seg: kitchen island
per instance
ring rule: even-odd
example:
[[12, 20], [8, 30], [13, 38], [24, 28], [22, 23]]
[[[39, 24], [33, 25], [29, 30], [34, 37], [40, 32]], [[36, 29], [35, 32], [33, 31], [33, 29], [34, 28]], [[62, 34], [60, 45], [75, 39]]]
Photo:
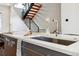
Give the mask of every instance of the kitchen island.
[[[67, 55], [72, 55], [72, 56], [79, 56], [79, 53], [78, 50], [79, 50], [79, 46], [78, 46], [79, 45], [79, 36], [71, 36], [71, 35], [61, 35], [61, 34], [59, 34], [56, 36], [56, 34], [46, 34], [46, 33], [38, 33], [38, 34], [33, 34], [29, 36], [22, 36], [23, 35], [3, 34], [7, 36], [12, 37], [18, 39], [18, 43], [17, 43], [17, 51], [16, 53], [18, 57], [18, 55], [22, 55], [24, 53], [22, 52], [22, 45], [25, 48], [25, 46], [27, 47], [27, 43], [32, 44], [32, 45], [35, 45], [39, 47], [42, 47], [44, 51], [44, 49], [48, 49], [48, 50], [51, 50], [54, 51], [56, 54], [58, 53], [57, 57], [59, 55], [62, 55], [63, 56], [64, 55], [64, 56], [67, 56]], [[75, 41], [74, 43], [71, 44], [66, 46], [67, 45], [57, 44], [57, 43], [46, 42], [47, 41], [37, 40], [37, 39], [32, 39], [32, 37], [39, 37], [39, 36], [43, 36], [43, 37], [55, 38], [55, 39], [61, 39], [61, 40], [69, 40], [69, 41]], [[49, 54], [47, 54], [52, 56], [51, 53]], [[23, 51], [27, 51], [27, 49]], [[34, 53], [38, 54], [37, 52]], [[23, 45], [25, 43], [25, 46]], [[40, 53], [39, 55], [41, 55]], [[46, 53], [45, 55], [47, 55]], [[34, 51], [31, 51], [34, 52]], [[58, 52], [56, 53], [56, 52]], [[61, 53], [59, 54], [59, 53]], [[24, 43], [23, 42], [24, 42]], [[26, 42], [26, 43], [25, 43]], [[35, 47], [36, 48], [36, 47]], [[41, 49], [41, 48], [40, 49]], [[38, 50], [38, 49], [37, 49]], [[33, 54], [33, 53], [32, 53]]]

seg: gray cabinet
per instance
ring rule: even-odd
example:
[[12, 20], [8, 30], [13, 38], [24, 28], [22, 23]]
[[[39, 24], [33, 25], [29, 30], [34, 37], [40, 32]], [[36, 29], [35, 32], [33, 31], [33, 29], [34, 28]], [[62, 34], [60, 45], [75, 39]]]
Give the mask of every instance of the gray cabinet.
[[59, 52], [52, 50], [39, 46], [26, 42], [22, 41], [21, 45], [23, 46], [21, 46], [22, 56], [69, 56], [69, 55]]

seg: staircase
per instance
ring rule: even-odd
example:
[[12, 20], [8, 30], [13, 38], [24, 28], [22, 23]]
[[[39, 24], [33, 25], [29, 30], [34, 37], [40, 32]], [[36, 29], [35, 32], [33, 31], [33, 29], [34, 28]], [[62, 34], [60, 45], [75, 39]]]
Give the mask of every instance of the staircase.
[[[37, 32], [39, 32], [40, 28], [39, 27], [34, 21], [34, 19], [33, 19], [40, 9], [41, 9], [42, 5], [38, 3], [32, 3], [29, 5], [28, 3], [28, 7], [26, 11], [23, 11], [23, 15], [22, 13], [23, 17], [22, 18], [24, 22], [30, 24], [28, 26], [31, 31], [32, 29], [31, 28], [33, 23], [37, 28]], [[25, 7], [25, 4], [24, 5]]]
[[37, 3], [31, 3], [28, 9], [23, 17], [23, 19], [31, 19], [32, 20], [34, 16], [35, 16], [40, 9], [42, 5]]

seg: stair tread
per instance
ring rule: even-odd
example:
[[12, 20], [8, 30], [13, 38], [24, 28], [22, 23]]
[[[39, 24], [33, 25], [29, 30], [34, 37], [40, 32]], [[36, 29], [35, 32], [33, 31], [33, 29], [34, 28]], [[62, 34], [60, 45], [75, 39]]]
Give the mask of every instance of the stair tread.
[[39, 10], [33, 9], [30, 10], [37, 11]]
[[27, 14], [30, 15], [36, 15], [34, 14]]
[[35, 12], [29, 11], [29, 13], [37, 13]]
[[39, 10], [40, 8], [31, 7], [33, 8], [31, 9]]
[[32, 5], [39, 8], [42, 6], [40, 5], [41, 6], [36, 5]]
[[39, 10], [31, 10], [29, 11], [37, 12]]
[[33, 17], [35, 15], [29, 15], [27, 16], [32, 16]]
[[34, 5], [41, 6], [39, 3], [34, 3]]
[[30, 9], [39, 10], [41, 8], [33, 8], [33, 7]]
[[29, 10], [32, 12], [39, 12], [37, 11]]
[[32, 6], [34, 8], [38, 8], [40, 7]]
[[[34, 14], [34, 13], [28, 13], [28, 14]], [[35, 13], [36, 14], [36, 13]]]
[[28, 16], [31, 18], [32, 18], [32, 16]]
[[33, 11], [37, 11], [39, 10], [33, 9], [30, 10]]

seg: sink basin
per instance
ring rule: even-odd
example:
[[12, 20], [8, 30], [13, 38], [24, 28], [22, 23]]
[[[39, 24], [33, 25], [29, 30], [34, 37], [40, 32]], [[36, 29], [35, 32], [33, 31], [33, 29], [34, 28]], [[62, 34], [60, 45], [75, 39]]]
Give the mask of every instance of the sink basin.
[[77, 41], [72, 41], [59, 39], [47, 37], [41, 36], [37, 36], [39, 37], [32, 37], [32, 39], [35, 39], [45, 41], [47, 42], [59, 44], [67, 46], [76, 42]]

